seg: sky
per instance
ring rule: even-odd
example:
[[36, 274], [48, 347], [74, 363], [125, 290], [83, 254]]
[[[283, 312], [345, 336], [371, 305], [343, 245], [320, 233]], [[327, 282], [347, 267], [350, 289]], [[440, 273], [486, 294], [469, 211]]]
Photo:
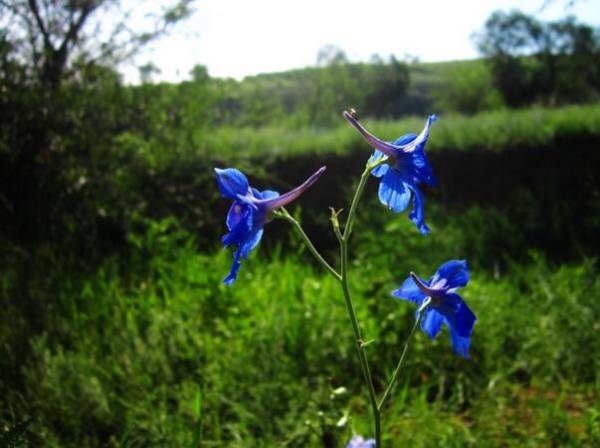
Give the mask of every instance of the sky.
[[196, 10], [192, 17], [178, 26], [174, 32], [149, 46], [133, 61], [121, 67], [126, 82], [135, 83], [139, 80], [138, 66], [152, 61], [162, 72], [154, 76], [155, 81], [177, 82], [190, 78], [189, 72], [197, 63], [206, 66], [211, 77], [231, 77], [239, 80], [258, 73], [275, 72], [315, 65], [318, 51], [326, 45], [334, 45], [344, 50], [351, 62], [368, 61], [374, 53], [386, 58], [392, 54], [400, 59], [417, 57], [420, 61], [429, 62], [476, 58], [477, 53], [472, 37], [473, 33], [481, 30], [485, 21], [493, 11], [517, 9], [543, 20], [557, 20], [570, 13], [585, 23], [600, 26], [600, 0], [561, 0], [412, 0], [196, 0]]

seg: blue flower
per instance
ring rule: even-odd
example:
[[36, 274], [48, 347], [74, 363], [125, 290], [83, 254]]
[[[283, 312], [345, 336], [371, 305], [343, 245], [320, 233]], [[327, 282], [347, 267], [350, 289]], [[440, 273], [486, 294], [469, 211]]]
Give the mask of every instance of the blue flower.
[[438, 119], [434, 114], [429, 117], [425, 126], [420, 134], [405, 134], [392, 143], [383, 141], [376, 137], [366, 130], [358, 120], [355, 113], [344, 111], [343, 115], [352, 126], [359, 131], [366, 141], [374, 147], [374, 152], [369, 161], [371, 164], [379, 161], [382, 157], [387, 156], [389, 162], [376, 167], [372, 173], [375, 177], [381, 178], [379, 189], [379, 196], [380, 202], [396, 213], [404, 211], [408, 206], [412, 196], [413, 202], [413, 207], [409, 217], [423, 235], [431, 231], [425, 223], [424, 198], [418, 186], [421, 182], [434, 187], [437, 183], [424, 152], [424, 148], [429, 136], [429, 130], [432, 123]]
[[243, 259], [247, 259], [251, 250], [257, 246], [262, 236], [264, 226], [271, 216], [271, 212], [295, 200], [307, 189], [314, 184], [323, 173], [327, 167], [322, 167], [301, 185], [285, 194], [281, 195], [275, 191], [267, 190], [261, 192], [250, 186], [246, 177], [241, 171], [232, 168], [224, 169], [215, 168], [215, 172], [219, 189], [223, 196], [234, 201], [229, 210], [226, 220], [226, 224], [229, 231], [222, 239], [223, 246], [237, 245], [237, 249], [234, 254], [234, 260], [229, 274], [224, 280], [225, 284], [230, 285], [235, 281]]
[[466, 260], [451, 260], [440, 266], [433, 277], [426, 281], [411, 273], [400, 288], [392, 292], [392, 296], [416, 303], [419, 307], [418, 314], [427, 296], [431, 301], [429, 306], [425, 309], [420, 328], [432, 339], [436, 337], [444, 323], [449, 327], [453, 349], [459, 355], [468, 358], [470, 339], [476, 317], [463, 300], [456, 292], [458, 288], [466, 285], [469, 279], [469, 272]]
[[373, 439], [367, 439], [365, 440], [362, 436], [356, 435], [351, 439], [346, 447], [347, 448], [375, 448], [375, 444], [377, 442]]

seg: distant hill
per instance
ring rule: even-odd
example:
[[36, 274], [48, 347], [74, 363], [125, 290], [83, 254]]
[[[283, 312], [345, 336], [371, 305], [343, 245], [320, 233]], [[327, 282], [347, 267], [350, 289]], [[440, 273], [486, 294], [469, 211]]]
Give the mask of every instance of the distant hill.
[[[440, 109], [438, 103], [449, 83], [456, 75], [485, 70], [484, 60], [470, 60], [428, 63], [407, 63], [391, 59], [390, 61], [377, 63], [355, 63], [339, 64], [322, 67], [310, 67], [274, 73], [269, 73], [246, 77], [241, 82], [230, 79], [214, 79], [218, 97], [216, 108], [217, 124], [227, 124], [247, 126], [257, 126], [272, 124], [296, 126], [301, 125], [327, 126], [334, 123], [340, 110], [353, 107], [363, 115], [372, 118], [396, 119], [408, 115], [424, 115]], [[486, 82], [485, 90], [492, 90], [490, 76], [477, 76]]]

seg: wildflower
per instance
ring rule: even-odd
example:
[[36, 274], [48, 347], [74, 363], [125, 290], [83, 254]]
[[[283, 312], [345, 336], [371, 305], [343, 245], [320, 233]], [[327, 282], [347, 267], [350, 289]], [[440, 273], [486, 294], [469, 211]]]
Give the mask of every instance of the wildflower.
[[215, 172], [219, 189], [223, 197], [229, 198], [234, 200], [227, 214], [226, 223], [229, 232], [222, 239], [223, 246], [237, 245], [237, 249], [234, 254], [234, 260], [229, 275], [224, 279], [224, 283], [228, 285], [232, 284], [236, 278], [241, 265], [241, 260], [248, 258], [249, 254], [259, 243], [263, 233], [263, 227], [271, 217], [271, 212], [290, 203], [296, 199], [322, 175], [326, 168], [323, 166], [302, 184], [296, 188], [282, 195], [275, 191], [267, 190], [261, 192], [250, 186], [246, 177], [241, 171], [232, 168], [222, 169], [215, 168]]
[[455, 292], [458, 288], [466, 285], [469, 279], [469, 272], [466, 260], [451, 260], [440, 266], [433, 277], [426, 281], [411, 273], [400, 288], [392, 292], [392, 296], [416, 303], [419, 307], [418, 315], [426, 298], [430, 297], [430, 306], [426, 307], [421, 322], [421, 328], [431, 339], [435, 338], [440, 331], [443, 323], [449, 326], [453, 351], [467, 359], [470, 342], [470, 338], [476, 318], [462, 298]]
[[374, 439], [369, 439], [365, 440], [362, 436], [356, 435], [352, 437], [352, 438], [346, 447], [347, 448], [374, 448], [376, 443]]
[[392, 143], [383, 141], [368, 132], [357, 119], [356, 113], [344, 111], [343, 115], [352, 126], [359, 131], [366, 141], [374, 147], [374, 152], [368, 163], [376, 163], [386, 156], [389, 162], [375, 168], [371, 173], [376, 177], [381, 178], [379, 189], [379, 201], [397, 214], [403, 211], [408, 207], [412, 196], [413, 206], [409, 218], [422, 234], [427, 234], [431, 229], [425, 224], [424, 207], [424, 197], [418, 187], [420, 181], [433, 187], [438, 183], [425, 155], [424, 148], [429, 136], [429, 129], [432, 123], [438, 119], [434, 114], [429, 117], [423, 130], [418, 136], [412, 133], [401, 136]]

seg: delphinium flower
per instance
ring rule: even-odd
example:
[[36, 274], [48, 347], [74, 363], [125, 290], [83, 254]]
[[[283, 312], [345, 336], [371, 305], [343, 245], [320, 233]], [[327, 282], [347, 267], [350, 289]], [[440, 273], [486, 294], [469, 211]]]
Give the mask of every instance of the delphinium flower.
[[347, 448], [375, 448], [377, 442], [373, 439], [364, 439], [362, 436], [356, 435], [351, 439], [346, 447]]
[[425, 309], [421, 322], [421, 328], [433, 340], [439, 333], [443, 323], [449, 327], [453, 351], [467, 359], [471, 335], [476, 318], [465, 302], [456, 292], [458, 288], [466, 285], [469, 279], [469, 272], [466, 260], [451, 260], [440, 266], [434, 276], [427, 281], [422, 279], [412, 272], [400, 288], [392, 292], [392, 296], [416, 303], [419, 308], [418, 314], [426, 299], [430, 297], [430, 304]]
[[421, 233], [426, 235], [429, 231], [429, 227], [425, 224], [424, 197], [418, 186], [420, 182], [434, 187], [437, 183], [424, 152], [424, 148], [428, 138], [430, 126], [437, 118], [434, 114], [429, 117], [423, 130], [418, 136], [413, 133], [403, 135], [393, 142], [385, 142], [371, 134], [359, 121], [354, 111], [344, 111], [343, 115], [346, 119], [363, 137], [368, 143], [374, 147], [374, 152], [369, 163], [374, 163], [387, 156], [387, 162], [375, 168], [371, 173], [376, 177], [381, 178], [379, 189], [379, 200], [395, 213], [403, 212], [408, 206], [412, 196], [413, 202], [413, 207], [409, 217]]
[[298, 198], [304, 191], [314, 184], [327, 168], [323, 166], [298, 187], [282, 195], [275, 191], [269, 190], [260, 191], [251, 187], [245, 175], [238, 170], [233, 168], [221, 169], [215, 168], [215, 172], [219, 189], [223, 196], [234, 201], [227, 214], [226, 223], [229, 233], [223, 236], [222, 241], [225, 247], [232, 245], [238, 245], [234, 255], [234, 260], [229, 273], [224, 280], [225, 284], [230, 285], [236, 280], [241, 264], [241, 259], [247, 259], [250, 253], [259, 243], [263, 233], [263, 228], [270, 218], [273, 211], [286, 205]]

